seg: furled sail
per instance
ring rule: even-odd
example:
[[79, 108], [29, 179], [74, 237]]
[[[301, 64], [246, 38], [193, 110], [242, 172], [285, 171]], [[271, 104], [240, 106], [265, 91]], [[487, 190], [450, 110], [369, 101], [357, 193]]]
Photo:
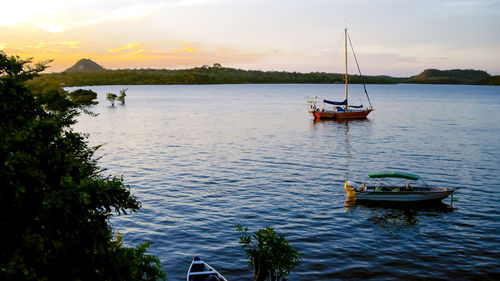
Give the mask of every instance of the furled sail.
[[326, 100], [323, 100], [324, 103], [335, 105], [347, 105], [347, 99], [346, 99], [342, 102], [338, 102]]

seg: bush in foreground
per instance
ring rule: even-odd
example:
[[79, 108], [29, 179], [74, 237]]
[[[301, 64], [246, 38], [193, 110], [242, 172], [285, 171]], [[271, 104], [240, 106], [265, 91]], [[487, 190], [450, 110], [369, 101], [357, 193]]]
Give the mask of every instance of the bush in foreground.
[[108, 220], [112, 213], [124, 214], [138, 210], [141, 205], [131, 194], [121, 177], [104, 177], [93, 156], [97, 148], [89, 147], [85, 136], [72, 131], [71, 126], [76, 123], [76, 118], [90, 103], [86, 92], [86, 98], [69, 97], [65, 91], [58, 87], [32, 92], [36, 87], [27, 88], [27, 81], [46, 68], [48, 61], [31, 66], [31, 59], [25, 60], [0, 52], [0, 226], [3, 245], [0, 254], [0, 280], [156, 280], [165, 277], [157, 257], [146, 254], [147, 242], [135, 248], [123, 247], [120, 235], [115, 240]]
[[300, 264], [301, 256], [296, 249], [291, 246], [282, 235], [276, 235], [273, 227], [268, 227], [255, 232], [251, 235], [247, 234], [248, 228], [237, 224], [237, 230], [241, 233], [240, 238], [240, 243], [246, 252], [250, 267], [254, 267], [254, 281], [284, 281], [293, 269]]

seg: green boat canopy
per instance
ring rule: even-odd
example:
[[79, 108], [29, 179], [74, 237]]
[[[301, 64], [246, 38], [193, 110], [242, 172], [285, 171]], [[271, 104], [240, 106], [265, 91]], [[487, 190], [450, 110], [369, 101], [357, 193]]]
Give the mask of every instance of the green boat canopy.
[[418, 180], [421, 178], [417, 175], [408, 173], [393, 171], [384, 171], [380, 172], [370, 173], [368, 176], [371, 178], [400, 178], [412, 180]]

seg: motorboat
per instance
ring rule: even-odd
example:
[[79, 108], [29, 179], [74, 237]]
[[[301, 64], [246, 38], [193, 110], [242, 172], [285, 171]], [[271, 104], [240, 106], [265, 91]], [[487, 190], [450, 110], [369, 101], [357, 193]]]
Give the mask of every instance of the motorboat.
[[[419, 176], [414, 174], [396, 171], [382, 171], [368, 174], [369, 178], [378, 179], [374, 185], [367, 185], [363, 182], [360, 187], [355, 181], [345, 181], [345, 189], [347, 193], [347, 202], [367, 201], [376, 202], [393, 202], [397, 203], [412, 202], [427, 202], [440, 201], [452, 194], [456, 190], [443, 187], [431, 187]], [[394, 180], [399, 181], [394, 184]], [[419, 185], [420, 181], [423, 184]]]

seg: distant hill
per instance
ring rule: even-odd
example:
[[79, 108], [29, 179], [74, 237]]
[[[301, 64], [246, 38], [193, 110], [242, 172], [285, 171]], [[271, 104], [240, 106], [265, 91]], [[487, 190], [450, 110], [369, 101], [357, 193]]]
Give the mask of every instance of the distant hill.
[[427, 69], [418, 75], [410, 77], [405, 83], [435, 84], [487, 84], [491, 80], [491, 76], [487, 72], [479, 70], [463, 70], [459, 69], [447, 70]]
[[89, 59], [80, 59], [76, 64], [69, 68], [64, 71], [65, 72], [81, 72], [98, 71], [105, 70], [105, 68], [93, 61]]

